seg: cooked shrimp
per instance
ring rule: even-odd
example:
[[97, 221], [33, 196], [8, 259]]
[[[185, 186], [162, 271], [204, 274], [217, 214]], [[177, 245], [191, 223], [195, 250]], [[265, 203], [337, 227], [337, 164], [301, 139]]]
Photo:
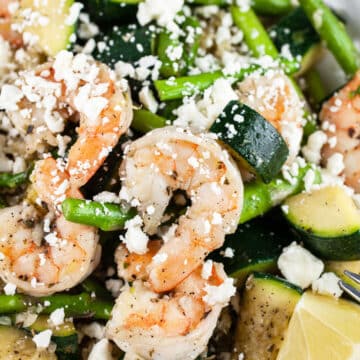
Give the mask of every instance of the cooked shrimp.
[[21, 34], [15, 31], [11, 28], [12, 20], [12, 16], [9, 6], [16, 1], [6, 0], [0, 0], [0, 37], [9, 42], [13, 47], [17, 48], [23, 46], [23, 40]]
[[106, 157], [119, 140], [120, 136], [128, 130], [132, 119], [132, 103], [129, 95], [124, 93], [116, 84], [114, 73], [105, 65], [94, 61], [91, 57], [82, 54], [74, 55], [70, 52], [62, 51], [56, 56], [55, 61], [41, 66], [33, 71], [24, 71], [15, 84], [4, 87], [14, 98], [4, 105], [7, 115], [27, 143], [27, 153], [31, 156], [36, 150], [43, 154], [49, 146], [58, 146], [57, 136], [64, 130], [64, 121], [68, 119], [79, 120], [80, 124], [77, 130], [78, 135], [77, 140], [69, 151], [67, 169], [71, 175], [70, 180], [75, 188], [80, 188], [91, 178], [104, 161]]
[[302, 127], [303, 121], [303, 105], [293, 85], [287, 76], [279, 72], [270, 71], [262, 76], [255, 74], [248, 77], [238, 85], [238, 93], [240, 101], [257, 111], [277, 129], [284, 139], [288, 146], [289, 150], [289, 155], [287, 161], [288, 164], [292, 163], [299, 152], [300, 148], [303, 131]]
[[154, 234], [161, 223], [166, 208], [175, 190], [182, 189], [191, 198], [192, 204], [187, 210], [185, 214], [179, 217], [177, 226], [175, 231], [167, 236], [161, 248], [148, 266], [149, 278], [153, 290], [160, 292], [171, 290], [198, 267], [209, 253], [222, 245], [226, 234], [235, 231], [242, 208], [243, 196], [243, 185], [239, 171], [226, 152], [221, 149], [217, 142], [208, 136], [197, 136], [173, 126], [155, 130], [131, 144], [127, 150], [121, 171], [121, 175], [123, 182], [123, 192], [126, 192], [129, 199], [136, 199], [139, 203], [138, 210], [143, 219], [145, 233]]
[[[41, 210], [26, 202], [19, 205], [5, 208], [0, 210], [0, 220], [7, 225], [0, 228], [0, 277], [6, 282], [15, 284], [19, 290], [31, 295], [38, 296], [47, 295], [73, 287], [84, 279], [94, 268], [98, 263], [100, 251], [96, 229], [91, 227], [68, 222], [57, 210], [57, 206], [65, 196], [80, 198], [82, 197], [78, 190], [70, 186], [68, 175], [54, 159], [48, 158], [37, 163], [32, 176], [33, 186], [42, 208]], [[48, 215], [44, 217], [45, 211], [49, 211]]]
[[[144, 359], [175, 360], [194, 359], [204, 350], [215, 327], [221, 310], [226, 304], [235, 291], [231, 280], [226, 277], [221, 265], [213, 263], [207, 276], [202, 275], [202, 266], [199, 267], [182, 282], [170, 294], [161, 296], [147, 288], [142, 281], [138, 280], [122, 292], [117, 300], [112, 312], [112, 319], [107, 323], [106, 335], [118, 345], [125, 352], [139, 356]], [[223, 294], [217, 299], [212, 298], [212, 291]]]
[[328, 137], [336, 139], [336, 144], [326, 144], [323, 148], [322, 155], [325, 162], [332, 154], [339, 153], [343, 155], [345, 183], [359, 193], [360, 191], [360, 90], [360, 72], [358, 72], [352, 80], [329, 100], [324, 105], [320, 114], [320, 118], [322, 126]]

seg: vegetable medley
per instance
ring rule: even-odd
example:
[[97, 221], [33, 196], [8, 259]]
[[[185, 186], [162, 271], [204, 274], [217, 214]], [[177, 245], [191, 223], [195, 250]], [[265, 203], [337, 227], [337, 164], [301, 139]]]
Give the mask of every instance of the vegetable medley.
[[[90, 0], [76, 3], [72, 0], [0, 0], [0, 222], [0, 359], [143, 359], [170, 360], [195, 359], [298, 360], [360, 359], [360, 305], [348, 294], [360, 296], [356, 275], [360, 270], [360, 56], [339, 15], [321, 0]], [[332, 53], [348, 82], [329, 93], [318, 70], [325, 52]]]

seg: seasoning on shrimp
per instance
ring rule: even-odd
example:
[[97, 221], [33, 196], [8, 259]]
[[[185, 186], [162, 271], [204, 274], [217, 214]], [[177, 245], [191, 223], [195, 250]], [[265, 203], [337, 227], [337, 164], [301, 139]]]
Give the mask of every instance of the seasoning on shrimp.
[[114, 341], [124, 352], [147, 359], [178, 360], [187, 359], [195, 359], [200, 353], [204, 351], [215, 327], [222, 308], [227, 304], [230, 298], [235, 292], [235, 288], [232, 284], [233, 280], [226, 277], [221, 264], [213, 263], [209, 276], [205, 279], [202, 275], [202, 265], [196, 269], [167, 295], [160, 295], [148, 289], [141, 280], [134, 281], [131, 287], [127, 287], [118, 298], [112, 312], [112, 317], [106, 327], [106, 336]]
[[[179, 189], [185, 191], [192, 203], [184, 215], [180, 216], [175, 231], [169, 234], [163, 244], [147, 267], [149, 281], [153, 290], [157, 292], [163, 292], [172, 289], [183, 280], [195, 269], [199, 266], [210, 252], [223, 244], [225, 235], [236, 230], [242, 208], [243, 196], [243, 186], [241, 176], [236, 166], [214, 139], [209, 136], [196, 136], [179, 128], [171, 127], [166, 127], [153, 131], [144, 137], [137, 140], [128, 147], [121, 171], [121, 177], [129, 199], [137, 199], [137, 208], [143, 220], [145, 232], [151, 235], [155, 234], [161, 222], [169, 202], [174, 192]], [[146, 211], [151, 207], [151, 215]]]
[[[360, 192], [360, 168], [359, 164], [360, 158], [360, 95], [359, 91], [360, 85], [360, 72], [358, 72], [351, 81], [330, 99], [324, 105], [320, 114], [320, 119], [322, 123], [322, 127], [329, 140], [334, 138], [335, 142], [328, 141], [322, 149], [322, 156], [323, 160], [329, 162], [330, 159], [335, 160], [334, 155], [341, 153], [342, 157], [337, 156], [338, 160], [337, 167], [343, 167], [343, 173], [345, 177], [345, 184], [353, 188], [357, 194]], [[343, 164], [339, 164], [342, 160]]]

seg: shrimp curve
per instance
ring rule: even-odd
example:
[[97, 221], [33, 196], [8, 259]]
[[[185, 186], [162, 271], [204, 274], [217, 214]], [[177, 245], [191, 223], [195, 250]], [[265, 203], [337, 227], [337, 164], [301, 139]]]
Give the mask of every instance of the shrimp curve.
[[353, 188], [358, 194], [360, 191], [360, 70], [349, 83], [327, 101], [323, 106], [320, 115], [322, 126], [329, 139], [333, 137], [336, 139], [336, 143], [332, 145], [328, 143], [322, 148], [322, 157], [324, 161], [330, 158], [333, 154], [338, 153], [343, 154], [345, 184]]
[[124, 191], [129, 199], [135, 199], [139, 204], [137, 208], [144, 222], [144, 231], [149, 234], [155, 234], [174, 191], [181, 188], [192, 201], [185, 214], [179, 217], [178, 224], [172, 233], [168, 234], [163, 244], [147, 267], [152, 291], [161, 292], [171, 290], [199, 266], [210, 252], [222, 245], [226, 234], [234, 232], [237, 227], [243, 203], [243, 184], [239, 170], [229, 156], [210, 135], [194, 135], [186, 130], [170, 126], [155, 130], [130, 144], [127, 150], [120, 172]]
[[[143, 359], [164, 360], [171, 360], [194, 359], [205, 349], [215, 327], [221, 311], [235, 291], [231, 280], [227, 278], [221, 264], [213, 263], [208, 274], [204, 277], [201, 265], [167, 295], [160, 295], [147, 288], [141, 280], [137, 280], [123, 291], [117, 300], [112, 312], [112, 316], [106, 327], [106, 336], [115, 342], [127, 355], [132, 354], [139, 356]], [[209, 295], [210, 289], [225, 293], [223, 298], [214, 300]]]

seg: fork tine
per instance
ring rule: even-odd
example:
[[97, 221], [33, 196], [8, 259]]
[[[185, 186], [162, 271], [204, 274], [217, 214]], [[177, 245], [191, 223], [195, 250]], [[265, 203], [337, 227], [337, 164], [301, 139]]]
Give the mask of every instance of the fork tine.
[[360, 275], [357, 274], [353, 272], [346, 270], [345, 269], [344, 274], [347, 276], [352, 280], [357, 283], [360, 284]]
[[349, 295], [359, 302], [360, 302], [360, 291], [359, 291], [350, 285], [341, 280], [340, 279], [339, 284], [340, 288], [344, 291]]

